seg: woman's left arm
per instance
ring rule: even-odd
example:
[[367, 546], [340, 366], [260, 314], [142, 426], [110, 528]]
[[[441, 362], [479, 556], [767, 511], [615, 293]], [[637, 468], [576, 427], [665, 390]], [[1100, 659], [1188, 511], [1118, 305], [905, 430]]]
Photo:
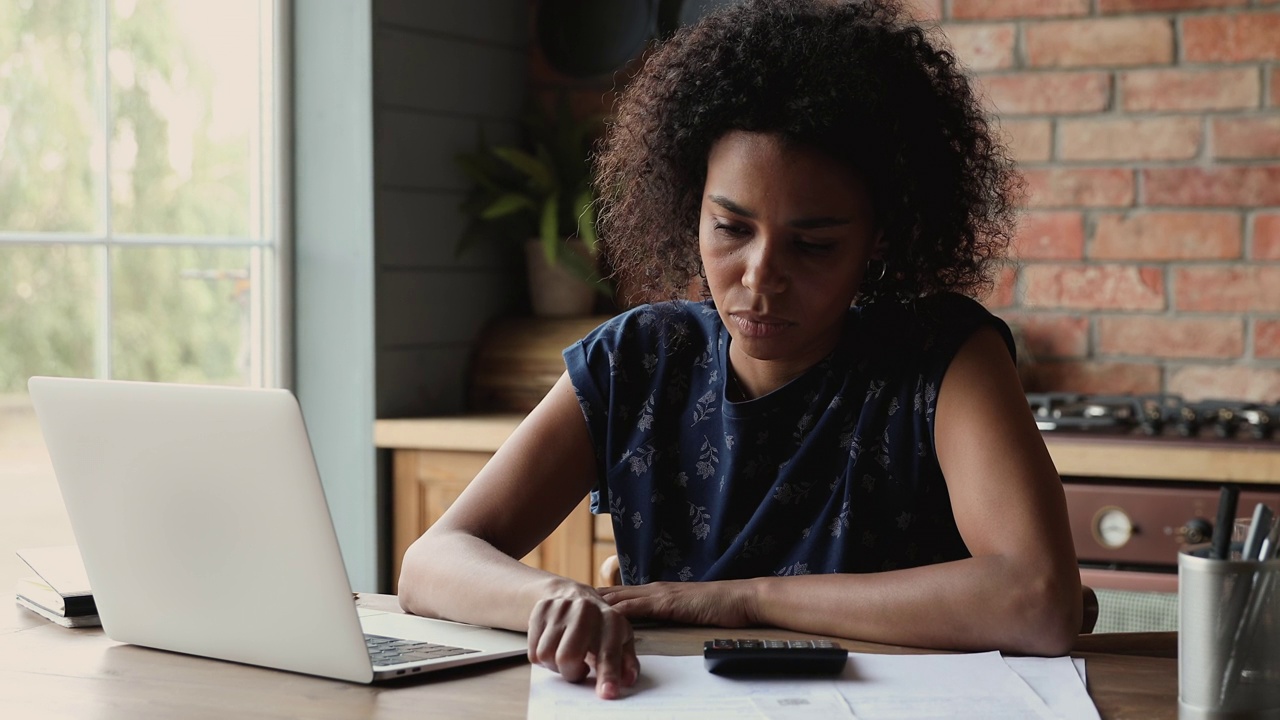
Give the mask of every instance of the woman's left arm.
[[1080, 628], [1082, 609], [1081, 588], [1061, 483], [1027, 405], [1008, 350], [996, 330], [984, 326], [964, 343], [946, 371], [939, 393], [935, 419], [935, 446], [958, 527], [972, 558], [882, 573], [770, 577], [703, 583], [660, 583], [603, 590], [604, 598], [628, 616], [725, 626], [766, 625], [819, 634], [941, 649], [998, 650], [1043, 655], [1068, 653]]

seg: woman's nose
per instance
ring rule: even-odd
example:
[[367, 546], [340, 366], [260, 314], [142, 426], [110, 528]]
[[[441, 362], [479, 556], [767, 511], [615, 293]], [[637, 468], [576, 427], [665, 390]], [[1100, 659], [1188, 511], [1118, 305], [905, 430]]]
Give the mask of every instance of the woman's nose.
[[777, 242], [765, 238], [758, 238], [748, 252], [742, 280], [744, 286], [756, 294], [771, 295], [783, 292], [787, 287], [789, 280], [788, 273]]

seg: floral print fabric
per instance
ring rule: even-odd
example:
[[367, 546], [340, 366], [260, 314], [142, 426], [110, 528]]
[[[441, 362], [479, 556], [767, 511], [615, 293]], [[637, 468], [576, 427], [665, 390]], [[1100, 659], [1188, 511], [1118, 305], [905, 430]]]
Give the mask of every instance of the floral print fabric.
[[971, 299], [944, 293], [907, 306], [884, 303], [849, 310], [838, 345], [828, 357], [775, 392], [747, 402], [727, 402], [729, 334], [711, 303], [676, 302], [642, 306], [609, 320], [563, 353], [596, 450], [598, 481], [591, 495], [592, 512], [611, 514], [624, 584], [658, 581], [705, 581], [771, 575], [874, 572], [953, 560], [969, 556], [953, 518], [947, 489], [933, 449], [933, 420], [943, 375], [961, 344], [981, 325], [993, 325], [1014, 351], [1008, 327]]

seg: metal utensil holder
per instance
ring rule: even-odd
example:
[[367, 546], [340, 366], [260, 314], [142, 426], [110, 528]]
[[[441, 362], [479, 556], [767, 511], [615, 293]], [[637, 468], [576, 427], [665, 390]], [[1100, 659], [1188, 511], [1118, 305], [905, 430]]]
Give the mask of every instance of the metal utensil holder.
[[1280, 558], [1264, 561], [1235, 561], [1208, 559], [1208, 546], [1197, 546], [1179, 552], [1179, 613], [1180, 625], [1178, 643], [1179, 717], [1183, 720], [1223, 720], [1241, 718], [1256, 720], [1280, 720]]

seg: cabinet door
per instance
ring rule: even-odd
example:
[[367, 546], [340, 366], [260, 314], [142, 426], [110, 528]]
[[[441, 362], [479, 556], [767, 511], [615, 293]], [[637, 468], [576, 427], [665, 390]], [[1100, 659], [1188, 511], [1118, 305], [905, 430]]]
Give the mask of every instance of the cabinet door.
[[[409, 546], [441, 517], [490, 458], [492, 453], [425, 450], [396, 450], [393, 462], [393, 581], [398, 584], [402, 559]], [[522, 559], [525, 564], [593, 585], [596, 573], [593, 561], [593, 524], [585, 499], [546, 540]]]

